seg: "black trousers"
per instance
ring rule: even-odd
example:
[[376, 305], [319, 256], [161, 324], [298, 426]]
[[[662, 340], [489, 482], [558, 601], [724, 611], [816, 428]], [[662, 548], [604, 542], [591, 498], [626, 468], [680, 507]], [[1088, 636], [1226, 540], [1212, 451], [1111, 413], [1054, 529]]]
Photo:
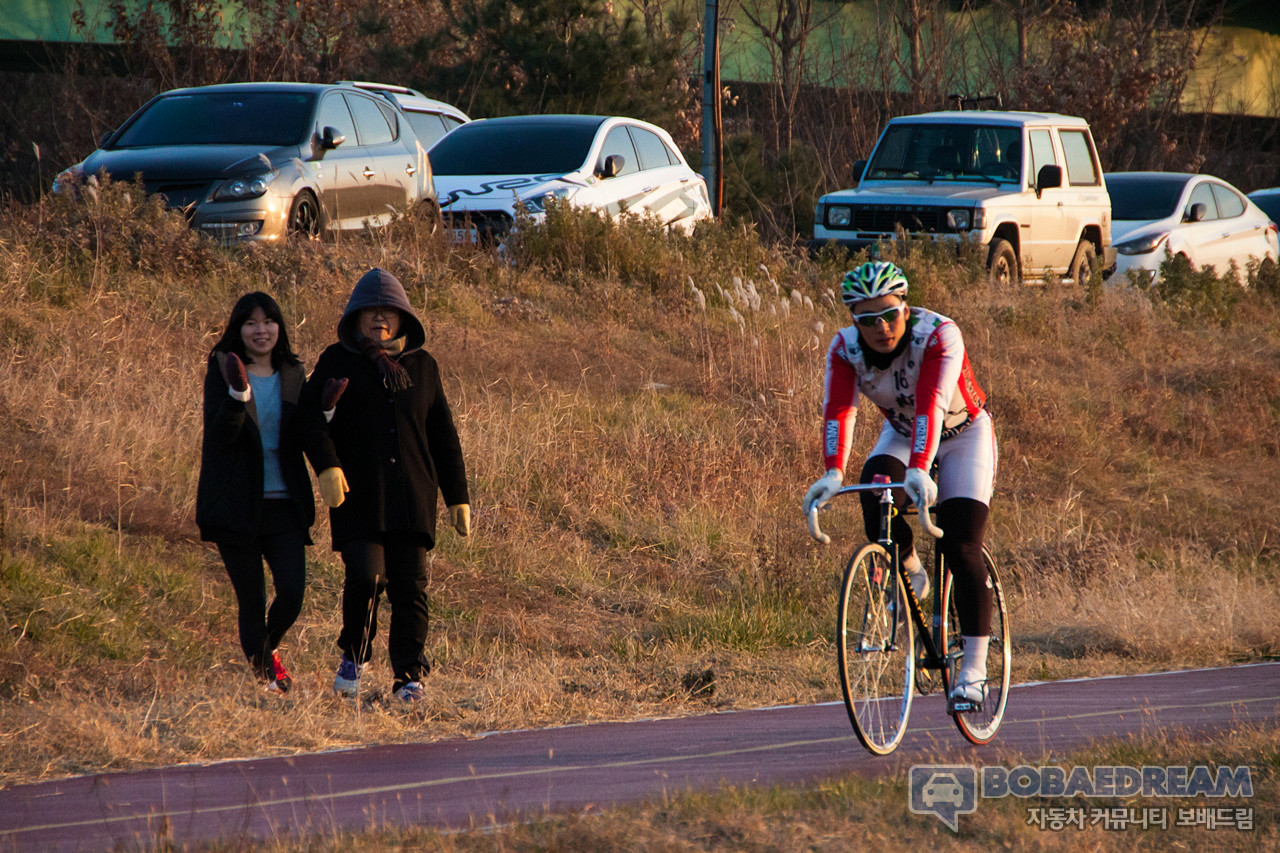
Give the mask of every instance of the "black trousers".
[[428, 549], [420, 535], [413, 533], [388, 532], [370, 539], [348, 541], [341, 550], [345, 571], [342, 605], [343, 625], [338, 644], [345, 656], [361, 664], [371, 659], [373, 639], [377, 636], [379, 600], [384, 590], [391, 608], [388, 632], [388, 650], [396, 688], [410, 681], [419, 681], [430, 669], [425, 653], [428, 624], [428, 609], [426, 561]]
[[[289, 628], [295, 623], [302, 609], [305, 585], [305, 548], [308, 543], [307, 532], [299, 526], [292, 504], [286, 500], [266, 500], [264, 504], [263, 520], [259, 534], [216, 542], [237, 599], [239, 640], [246, 658], [258, 673], [268, 678], [272, 676], [267, 663]], [[264, 559], [270, 569], [275, 595], [268, 609], [265, 585]]]
[[[937, 524], [945, 534], [939, 542], [943, 556], [954, 578], [956, 610], [963, 636], [990, 636], [994, 595], [988, 584], [987, 569], [981, 555], [989, 507], [979, 501], [966, 498], [954, 498], [938, 504]], [[875, 474], [885, 474], [895, 482], [901, 482], [905, 476], [905, 464], [888, 454], [868, 458], [862, 470], [860, 482], [869, 483]], [[860, 495], [865, 527], [869, 541], [875, 541], [879, 535], [880, 516], [879, 495], [863, 491]], [[891, 533], [902, 554], [908, 554], [913, 546], [913, 529], [900, 514], [891, 520]], [[894, 492], [895, 506], [902, 507], [909, 503], [904, 490], [897, 488]]]

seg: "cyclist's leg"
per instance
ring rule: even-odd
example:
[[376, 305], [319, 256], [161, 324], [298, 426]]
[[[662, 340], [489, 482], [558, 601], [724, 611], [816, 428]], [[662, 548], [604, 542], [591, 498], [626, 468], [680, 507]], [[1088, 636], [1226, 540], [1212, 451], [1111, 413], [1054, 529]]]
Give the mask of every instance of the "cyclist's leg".
[[982, 554], [983, 538], [989, 513], [988, 505], [967, 498], [952, 498], [939, 504], [937, 520], [945, 535], [939, 544], [954, 579], [957, 612], [963, 637], [987, 637], [990, 633], [993, 595], [987, 583], [988, 574]]
[[[876, 445], [864, 464], [860, 478], [860, 483], [869, 483], [875, 475], [885, 475], [900, 483], [905, 475], [905, 468], [910, 450], [907, 439], [899, 435], [886, 424]], [[929, 591], [928, 574], [915, 550], [913, 529], [899, 513], [891, 521], [891, 530], [917, 599], [923, 600]], [[879, 535], [880, 515], [879, 494], [872, 492], [861, 492], [860, 496], [865, 530], [869, 541], [876, 541]], [[895, 505], [901, 508], [908, 503], [903, 489], [896, 489], [893, 494]]]
[[[903, 480], [910, 453], [909, 440], [895, 432], [886, 421], [883, 426], [879, 437], [864, 464], [860, 477], [860, 483], [869, 483], [875, 475], [887, 475], [896, 483]], [[872, 492], [861, 492], [860, 496], [865, 528], [868, 541], [875, 542], [879, 538], [880, 510], [879, 494]], [[913, 544], [913, 534], [910, 526], [899, 514], [893, 520], [891, 529], [894, 541], [898, 543], [902, 554], [909, 554]], [[904, 489], [894, 489], [893, 496], [895, 505], [900, 508], [908, 504]]]
[[967, 685], [984, 683], [986, 675], [986, 652], [991, 629], [993, 594], [988, 583], [987, 569], [983, 557], [983, 543], [996, 467], [996, 446], [990, 418], [984, 413], [963, 432], [941, 443], [938, 454], [939, 474], [939, 494], [938, 523], [945, 533], [940, 545], [954, 580], [956, 610], [965, 644], [964, 665], [956, 680], [959, 693]]

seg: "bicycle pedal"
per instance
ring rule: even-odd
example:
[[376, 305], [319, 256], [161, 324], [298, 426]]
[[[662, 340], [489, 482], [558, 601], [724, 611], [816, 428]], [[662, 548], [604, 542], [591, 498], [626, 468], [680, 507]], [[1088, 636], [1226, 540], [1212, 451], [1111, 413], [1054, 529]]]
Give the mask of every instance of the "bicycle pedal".
[[960, 713], [973, 713], [982, 711], [982, 703], [963, 699], [948, 699], [948, 713], [953, 716]]

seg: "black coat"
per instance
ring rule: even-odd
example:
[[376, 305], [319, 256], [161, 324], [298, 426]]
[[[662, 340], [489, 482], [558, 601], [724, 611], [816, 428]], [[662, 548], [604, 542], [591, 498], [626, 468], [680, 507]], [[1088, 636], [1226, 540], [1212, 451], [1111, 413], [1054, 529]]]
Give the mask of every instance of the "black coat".
[[[197, 494], [196, 519], [203, 541], [225, 541], [257, 533], [263, 510], [263, 455], [255, 402], [242, 403], [230, 397], [222, 369], [225, 353], [213, 353], [209, 358], [203, 393], [203, 433], [201, 463]], [[302, 365], [284, 365], [281, 369], [281, 418], [279, 454], [282, 472], [300, 527], [305, 531], [315, 522], [314, 498], [302, 451], [297, 404], [306, 377]]]
[[[308, 428], [305, 450], [317, 472], [336, 466], [342, 469], [350, 489], [342, 506], [329, 510], [334, 550], [340, 550], [348, 539], [365, 539], [382, 532], [397, 531], [422, 534], [426, 548], [434, 545], [438, 497], [442, 492], [446, 505], [469, 503], [465, 468], [460, 442], [435, 359], [422, 348], [399, 355], [398, 362], [407, 372], [412, 386], [393, 393], [387, 389], [375, 364], [366, 356], [336, 342], [323, 352], [299, 399]], [[320, 395], [329, 377], [347, 377], [350, 383], [337, 405], [332, 422], [325, 422], [320, 410]]]

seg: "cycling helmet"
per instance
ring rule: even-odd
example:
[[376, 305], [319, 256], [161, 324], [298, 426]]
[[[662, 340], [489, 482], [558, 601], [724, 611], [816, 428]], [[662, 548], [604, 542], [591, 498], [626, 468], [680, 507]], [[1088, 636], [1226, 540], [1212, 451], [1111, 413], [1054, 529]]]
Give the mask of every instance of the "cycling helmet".
[[896, 265], [890, 262], [866, 262], [857, 268], [846, 273], [841, 283], [841, 294], [844, 304], [849, 305], [887, 295], [896, 295], [905, 297], [908, 289], [908, 282], [902, 270]]

